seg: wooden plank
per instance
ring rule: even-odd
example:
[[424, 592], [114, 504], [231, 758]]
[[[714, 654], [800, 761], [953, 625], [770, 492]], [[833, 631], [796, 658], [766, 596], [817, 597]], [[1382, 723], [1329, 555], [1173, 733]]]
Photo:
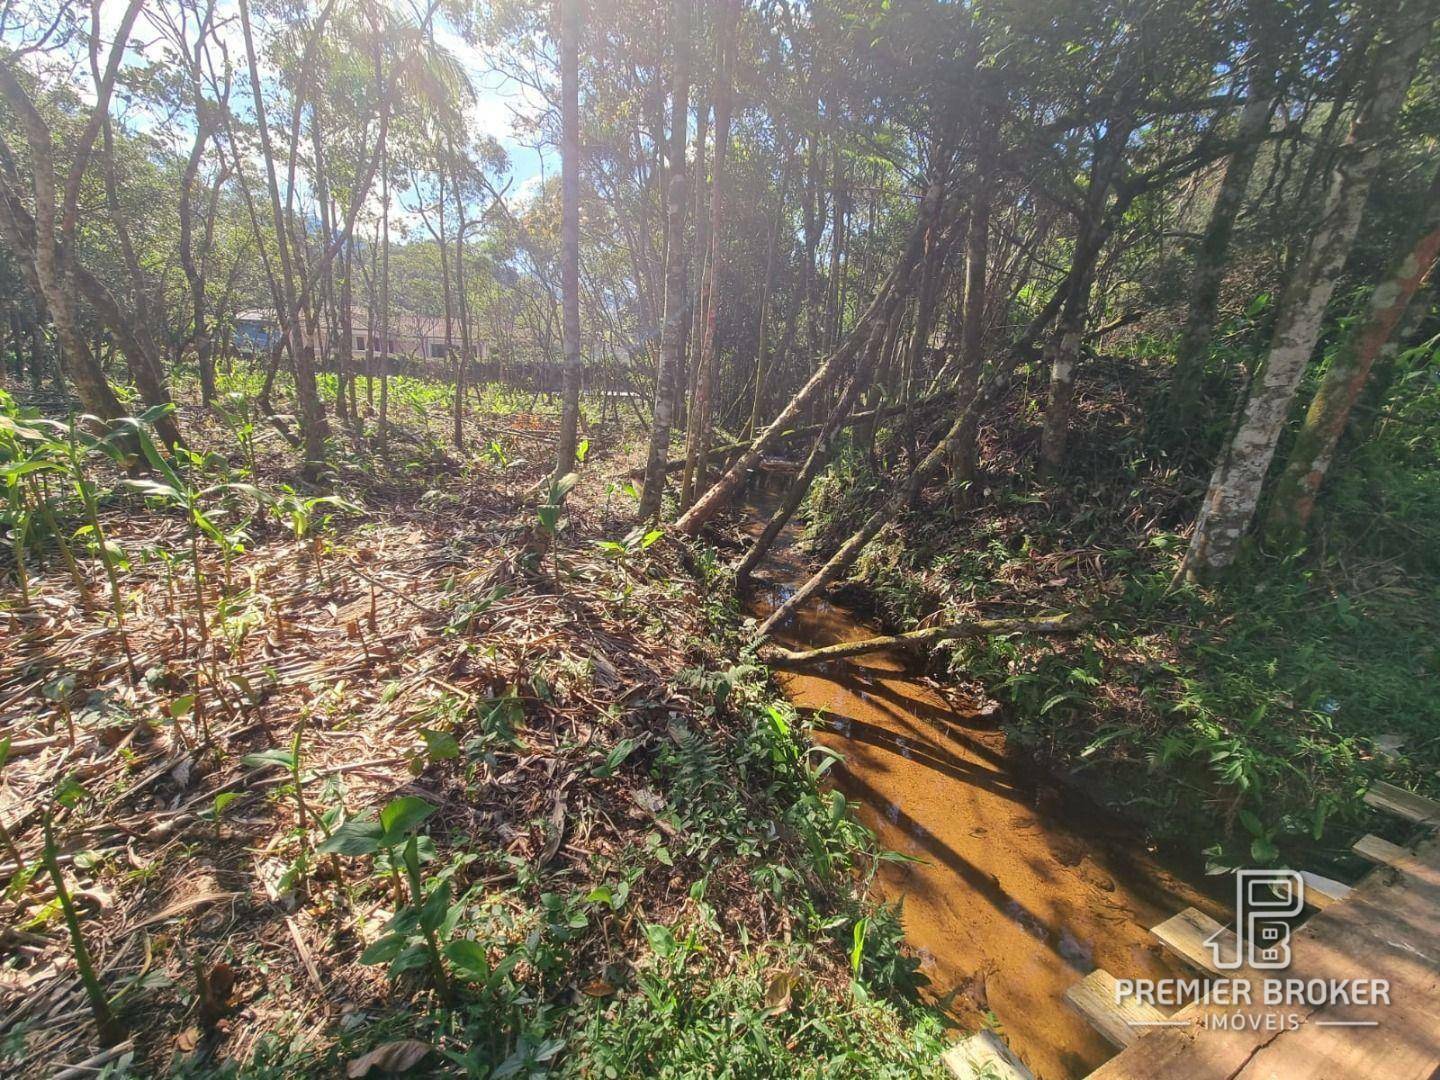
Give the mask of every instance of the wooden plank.
[[1218, 932], [1222, 935], [1219, 942], [1225, 955], [1236, 955], [1238, 948], [1234, 932], [1195, 908], [1188, 908], [1150, 930], [1164, 946], [1182, 960], [1201, 970], [1215, 974], [1224, 974], [1214, 963], [1211, 950], [1205, 943]]
[[1098, 968], [1066, 991], [1066, 1000], [1081, 1013], [1099, 1033], [1114, 1045], [1121, 1048], [1128, 1046], [1152, 1029], [1166, 1025], [1167, 1017], [1153, 1006], [1139, 1003], [1131, 999], [1117, 1000], [1115, 978], [1105, 970]]
[[1371, 834], [1367, 834], [1352, 844], [1352, 851], [1368, 861], [1378, 865], [1391, 865], [1411, 856], [1411, 852], [1407, 849]]
[[1305, 886], [1304, 900], [1307, 906], [1322, 910], [1332, 904], [1345, 899], [1352, 892], [1351, 887], [1334, 879], [1306, 871], [1299, 871]]
[[1440, 804], [1435, 801], [1382, 781], [1373, 781], [1364, 795], [1364, 801], [1371, 806], [1419, 824], [1440, 824]]
[[999, 1036], [989, 1029], [976, 1032], [953, 1045], [941, 1058], [942, 1062], [956, 1080], [1034, 1080], [1033, 1075], [1019, 1060]]
[[[1292, 960], [1285, 972], [1237, 972], [1236, 977], [1256, 983], [1267, 976], [1298, 980], [1387, 980], [1389, 1005], [1346, 1004], [1343, 998], [1319, 1007], [1265, 1005], [1256, 985], [1251, 1006], [1189, 1005], [1174, 1018], [1194, 1020], [1193, 1027], [1154, 1030], [1091, 1074], [1091, 1080], [1152, 1080], [1156, 1077], [1231, 1077], [1237, 1080], [1310, 1080], [1314, 1078], [1383, 1077], [1387, 1080], [1433, 1080], [1440, 1072], [1440, 871], [1440, 840], [1429, 839], [1405, 861], [1400, 874], [1368, 875], [1346, 900], [1316, 914], [1292, 934]], [[1227, 1025], [1207, 1023], [1222, 1014], [1231, 1018]]]

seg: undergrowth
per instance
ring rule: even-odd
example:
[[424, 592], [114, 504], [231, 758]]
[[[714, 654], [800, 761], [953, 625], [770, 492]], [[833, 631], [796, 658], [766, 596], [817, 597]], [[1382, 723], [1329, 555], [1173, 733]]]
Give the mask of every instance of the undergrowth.
[[[1011, 739], [1163, 838], [1205, 847], [1214, 868], [1299, 861], [1342, 867], [1357, 833], [1397, 828], [1366, 813], [1360, 796], [1375, 776], [1436, 796], [1440, 790], [1440, 467], [1423, 436], [1440, 404], [1425, 355], [1374, 438], [1338, 462], [1322, 501], [1311, 549], [1282, 559], [1257, 551], [1221, 585], [1201, 588], [1173, 583], [1204, 476], [1203, 463], [1166, 460], [1134, 420], [1153, 411], [1150, 386], [1093, 380], [1082, 393], [1091, 405], [1078, 465], [1061, 488], [1039, 488], [1027, 469], [1025, 424], [1007, 413], [996, 425], [1013, 437], [987, 436], [988, 475], [978, 485], [974, 509], [956, 509], [952, 491], [939, 489], [870, 544], [852, 573], [887, 619], [901, 627], [973, 616], [1082, 612], [1093, 623], [1072, 637], [1003, 637], [950, 643], [933, 656], [936, 667], [1002, 702]], [[856, 525], [887, 481], [885, 469], [852, 448], [844, 452], [809, 495], [807, 540], [825, 551]], [[1213, 445], [1224, 431], [1219, 417], [1202, 443]]]

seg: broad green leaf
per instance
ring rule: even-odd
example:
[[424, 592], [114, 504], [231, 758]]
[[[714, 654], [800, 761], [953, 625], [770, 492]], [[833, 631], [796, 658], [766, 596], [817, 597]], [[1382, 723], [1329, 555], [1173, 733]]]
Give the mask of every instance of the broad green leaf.
[[485, 949], [477, 942], [471, 939], [459, 939], [449, 942], [444, 949], [444, 954], [465, 978], [479, 982], [485, 982], [489, 977], [491, 971]]
[[380, 823], [387, 837], [394, 836], [399, 837], [412, 831], [435, 811], [436, 807], [415, 796], [403, 796], [395, 799], [385, 806], [380, 815]]
[[380, 849], [383, 829], [379, 822], [373, 819], [353, 818], [341, 824], [317, 849], [321, 854], [339, 854], [349, 856], [371, 854]]
[[254, 769], [275, 766], [279, 766], [288, 769], [295, 769], [295, 758], [289, 750], [276, 748], [257, 753], [246, 755], [240, 760], [243, 767]]
[[426, 753], [433, 760], [451, 760], [459, 757], [461, 752], [457, 741], [451, 733], [423, 728], [419, 730], [426, 744]]
[[402, 934], [391, 934], [377, 940], [364, 950], [359, 958], [361, 964], [370, 965], [387, 963], [395, 959], [404, 948], [407, 940]]

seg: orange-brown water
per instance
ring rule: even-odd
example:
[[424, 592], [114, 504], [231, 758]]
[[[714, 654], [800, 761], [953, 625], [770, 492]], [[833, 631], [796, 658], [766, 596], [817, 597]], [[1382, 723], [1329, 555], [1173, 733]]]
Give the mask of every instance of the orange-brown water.
[[[991, 1013], [1014, 1051], [1040, 1080], [1084, 1076], [1115, 1052], [1064, 1000], [1064, 991], [1097, 966], [1122, 979], [1186, 974], [1163, 951], [1147, 929], [1188, 905], [1224, 919], [1224, 909], [1146, 851], [1139, 834], [1009, 756], [994, 713], [951, 701], [932, 680], [912, 674], [910, 658], [881, 651], [802, 671], [777, 673], [780, 683], [796, 708], [815, 715], [819, 740], [844, 756], [832, 775], [884, 847], [921, 861], [885, 863], [877, 878], [880, 899], [903, 902], [903, 927], [931, 982], [930, 993], [964, 1030], [980, 1027]], [[832, 603], [814, 600], [776, 638], [788, 648], [808, 648], [873, 636], [881, 631]], [[752, 613], [766, 613], [805, 571], [788, 548], [767, 564], [767, 580], [751, 598]]]

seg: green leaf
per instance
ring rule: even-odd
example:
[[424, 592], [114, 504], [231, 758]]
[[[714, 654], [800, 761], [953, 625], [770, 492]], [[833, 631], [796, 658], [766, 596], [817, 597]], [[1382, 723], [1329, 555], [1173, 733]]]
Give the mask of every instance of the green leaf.
[[451, 889], [450, 883], [447, 879], [431, 892], [420, 913], [420, 927], [429, 934], [437, 930], [445, 919], [450, 905]]
[[420, 733], [426, 744], [426, 753], [433, 760], [451, 760], [459, 757], [461, 752], [459, 745], [454, 736], [449, 733], [421, 727]]
[[471, 939], [459, 939], [449, 942], [444, 949], [444, 954], [464, 977], [477, 982], [485, 982], [489, 978], [491, 971], [486, 951], [479, 943]]
[[58, 803], [67, 808], [74, 808], [80, 801], [88, 796], [88, 791], [74, 776], [67, 776], [59, 784], [56, 789], [55, 798]]
[[212, 807], [215, 816], [219, 817], [229, 805], [241, 798], [242, 794], [238, 792], [223, 792], [215, 797]]
[[413, 970], [426, 966], [429, 962], [429, 955], [425, 947], [420, 945], [415, 945], [406, 950], [393, 961], [388, 971], [389, 976], [393, 977], [406, 971]]
[[862, 918], [855, 923], [853, 931], [853, 943], [850, 955], [852, 970], [855, 975], [859, 975], [863, 958], [865, 939], [868, 927], [868, 919]]
[[1278, 856], [1278, 850], [1268, 838], [1260, 836], [1253, 839], [1250, 850], [1251, 855], [1255, 862], [1262, 864], [1272, 863]]
[[378, 939], [363, 951], [359, 959], [361, 964], [370, 965], [387, 963], [395, 959], [404, 948], [407, 940], [405, 936], [400, 934], [391, 934]]
[[395, 799], [385, 806], [380, 815], [380, 823], [387, 838], [392, 836], [401, 837], [411, 832], [421, 823], [434, 813], [437, 808], [420, 798], [411, 796], [403, 796]]
[[645, 930], [646, 936], [652, 950], [663, 959], [672, 956], [678, 948], [678, 943], [669, 927], [662, 924], [645, 924]]
[[317, 849], [321, 854], [339, 854], [349, 856], [356, 856], [375, 853], [380, 848], [384, 830], [380, 823], [374, 819], [352, 818], [339, 826]]
[[274, 766], [278, 766], [293, 770], [295, 766], [295, 759], [293, 754], [288, 750], [276, 748], [257, 753], [246, 755], [241, 759], [242, 766], [252, 769], [256, 769]]

